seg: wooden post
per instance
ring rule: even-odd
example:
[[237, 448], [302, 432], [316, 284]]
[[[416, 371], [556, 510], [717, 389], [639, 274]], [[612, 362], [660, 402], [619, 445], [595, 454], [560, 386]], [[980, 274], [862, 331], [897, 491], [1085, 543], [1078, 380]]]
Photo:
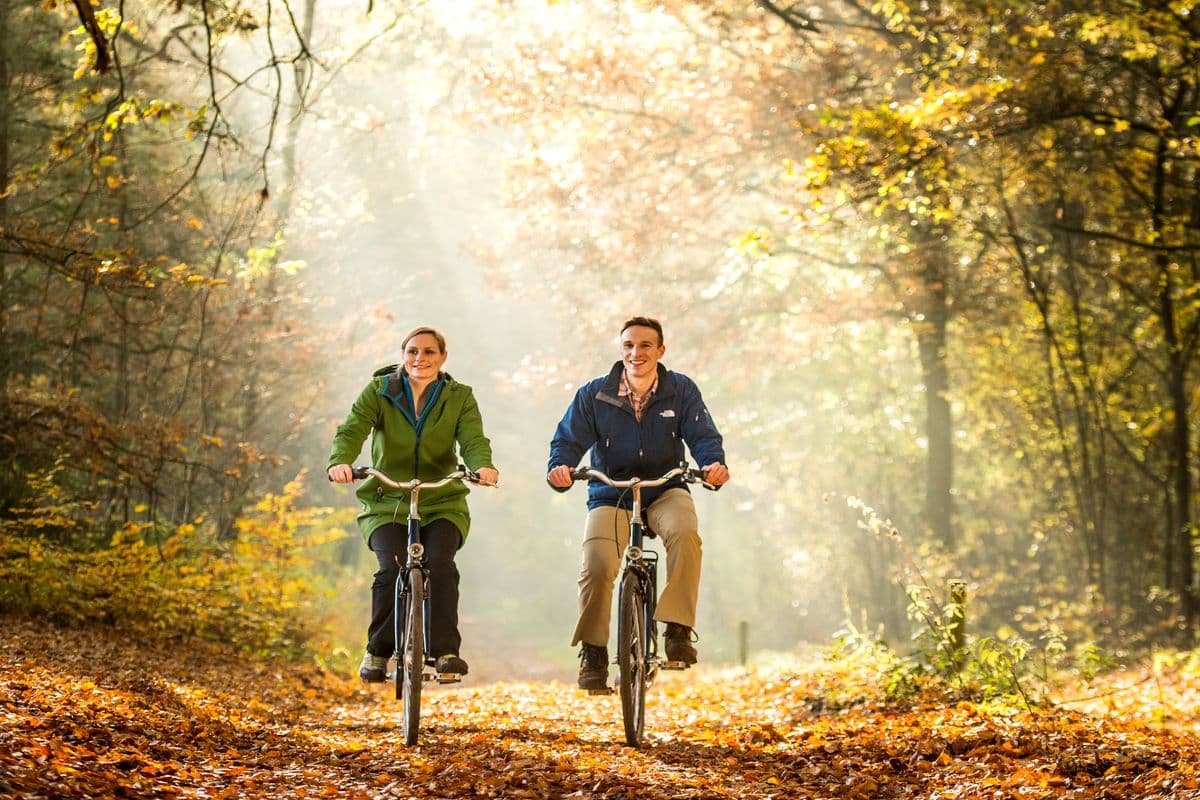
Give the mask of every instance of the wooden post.
[[949, 603], [946, 624], [948, 643], [951, 661], [957, 670], [963, 666], [965, 652], [965, 627], [966, 619], [965, 606], [967, 599], [967, 589], [965, 581], [958, 579], [953, 579], [949, 582], [948, 593]]

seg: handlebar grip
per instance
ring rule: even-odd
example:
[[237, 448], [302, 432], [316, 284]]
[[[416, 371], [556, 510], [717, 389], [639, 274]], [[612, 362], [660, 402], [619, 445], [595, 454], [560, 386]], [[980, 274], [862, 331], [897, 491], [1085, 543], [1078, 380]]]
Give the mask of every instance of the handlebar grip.
[[719, 491], [721, 487], [708, 483], [703, 470], [695, 468], [689, 468], [687, 471], [687, 479], [690, 482], [698, 482], [707, 489], [711, 491]]
[[[360, 480], [369, 476], [368, 469], [367, 467], [352, 467], [352, 478], [356, 480]], [[334, 480], [327, 469], [326, 473], [327, 479], [331, 482]]]
[[589, 477], [589, 469], [586, 467], [578, 467], [572, 471], [571, 476], [573, 481], [587, 480]]

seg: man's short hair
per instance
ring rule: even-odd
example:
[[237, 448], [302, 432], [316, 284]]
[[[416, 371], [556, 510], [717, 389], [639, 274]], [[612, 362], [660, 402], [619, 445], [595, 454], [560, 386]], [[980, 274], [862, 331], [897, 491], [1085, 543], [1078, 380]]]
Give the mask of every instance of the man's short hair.
[[636, 316], [623, 323], [620, 332], [622, 334], [629, 328], [634, 326], [647, 327], [656, 331], [658, 336], [660, 348], [664, 343], [664, 337], [662, 325], [657, 319], [643, 316]]

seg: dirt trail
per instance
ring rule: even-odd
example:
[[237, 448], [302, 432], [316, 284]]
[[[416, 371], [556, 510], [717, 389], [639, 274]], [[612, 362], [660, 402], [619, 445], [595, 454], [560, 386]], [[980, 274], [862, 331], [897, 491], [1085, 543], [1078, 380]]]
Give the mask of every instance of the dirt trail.
[[590, 697], [559, 681], [437, 687], [426, 693], [421, 743], [413, 749], [399, 745], [400, 713], [389, 687], [372, 688], [313, 668], [246, 662], [214, 646], [137, 644], [111, 632], [92, 635], [0, 618], [0, 796], [21, 798], [156, 797], [204, 798], [313, 797], [366, 798], [548, 797], [611, 798], [1198, 798], [1199, 736], [1060, 710], [1038, 714], [982, 711], [971, 703], [887, 707], [861, 702], [839, 709], [829, 708], [833, 676], [810, 672], [695, 671], [667, 677], [652, 689], [648, 705], [649, 746], [640, 751], [625, 747], [616, 697]]

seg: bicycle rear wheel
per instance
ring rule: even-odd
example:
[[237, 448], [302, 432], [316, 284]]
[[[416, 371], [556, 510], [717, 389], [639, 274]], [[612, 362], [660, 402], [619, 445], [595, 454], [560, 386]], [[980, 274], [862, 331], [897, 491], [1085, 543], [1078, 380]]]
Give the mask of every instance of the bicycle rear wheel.
[[404, 744], [410, 746], [416, 744], [419, 728], [420, 705], [425, 655], [424, 648], [424, 578], [420, 569], [410, 569], [408, 575], [408, 586], [404, 624], [404, 639], [400, 661], [397, 665], [397, 684], [403, 695], [403, 726]]
[[647, 683], [647, 666], [645, 656], [645, 605], [641, 580], [633, 570], [626, 570], [622, 578], [619, 594], [619, 607], [617, 633], [617, 650], [619, 673], [619, 687], [626, 740], [630, 746], [641, 747], [644, 732], [645, 710], [645, 695]]

